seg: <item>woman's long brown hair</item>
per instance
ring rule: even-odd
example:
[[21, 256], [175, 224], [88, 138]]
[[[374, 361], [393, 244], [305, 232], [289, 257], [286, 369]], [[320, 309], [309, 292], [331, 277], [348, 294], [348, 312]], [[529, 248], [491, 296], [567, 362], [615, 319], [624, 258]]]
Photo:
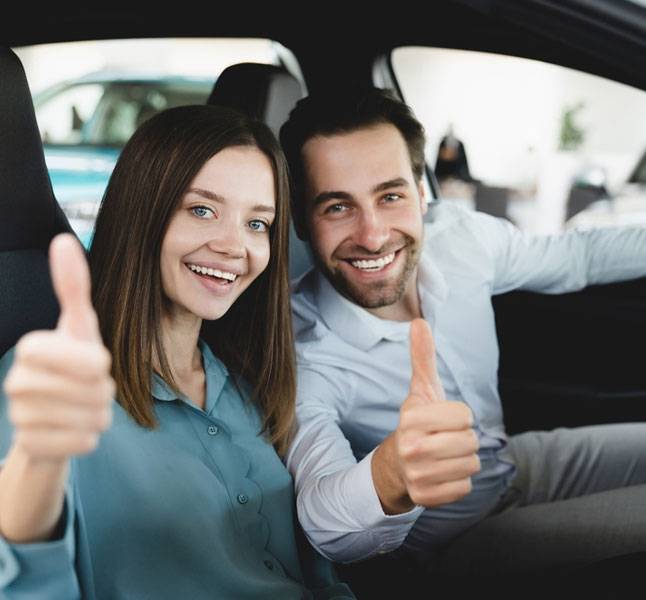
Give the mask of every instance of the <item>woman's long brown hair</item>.
[[150, 428], [157, 426], [151, 394], [153, 356], [158, 357], [161, 377], [178, 392], [162, 342], [160, 326], [165, 300], [161, 283], [160, 264], [161, 245], [169, 223], [191, 182], [206, 161], [223, 149], [235, 146], [255, 146], [269, 158], [274, 172], [277, 216], [270, 230], [270, 259], [267, 268], [243, 293], [223, 317], [215, 321], [203, 321], [201, 336], [232, 373], [241, 376], [253, 386], [253, 399], [263, 414], [264, 428], [279, 453], [286, 451], [294, 413], [295, 391], [295, 368], [289, 296], [288, 253], [289, 225], [289, 185], [285, 159], [275, 138], [267, 127], [232, 110], [214, 106], [191, 106], [170, 109], [155, 116], [138, 129], [124, 148], [114, 170], [101, 205], [89, 254], [94, 302], [105, 344], [112, 354], [118, 401], [139, 425]]

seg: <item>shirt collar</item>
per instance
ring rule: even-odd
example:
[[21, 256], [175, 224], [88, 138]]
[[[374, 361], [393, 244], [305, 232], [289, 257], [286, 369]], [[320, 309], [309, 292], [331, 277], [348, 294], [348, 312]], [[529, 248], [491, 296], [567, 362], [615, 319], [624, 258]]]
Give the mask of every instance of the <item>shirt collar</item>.
[[[394, 341], [408, 340], [410, 324], [406, 322], [393, 321], [379, 318], [341, 295], [333, 286], [321, 271], [317, 268], [316, 281], [318, 304], [320, 315], [331, 330], [347, 342], [363, 351], [367, 351], [383, 339]], [[444, 301], [448, 294], [448, 286], [444, 277], [438, 268], [422, 253], [418, 267], [417, 283], [423, 310], [426, 317], [432, 313], [435, 305]]]
[[[215, 357], [210, 348], [201, 338], [198, 342], [202, 357], [202, 361], [207, 380], [207, 388], [209, 395], [217, 398], [228, 377], [228, 371], [226, 367], [220, 360]], [[158, 373], [153, 371], [151, 386], [152, 396], [156, 399], [162, 401], [173, 401], [179, 399], [186, 402], [190, 402], [183, 394], [177, 395]]]

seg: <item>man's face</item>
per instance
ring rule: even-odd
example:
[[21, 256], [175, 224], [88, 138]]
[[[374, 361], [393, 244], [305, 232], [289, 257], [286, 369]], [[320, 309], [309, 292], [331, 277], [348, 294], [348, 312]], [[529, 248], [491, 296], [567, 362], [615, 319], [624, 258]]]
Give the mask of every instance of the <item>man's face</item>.
[[374, 309], [395, 304], [406, 294], [416, 293], [414, 276], [423, 240], [423, 215], [426, 211], [423, 186], [415, 181], [405, 140], [396, 127], [390, 124], [380, 124], [348, 133], [313, 137], [302, 148], [304, 167], [307, 223], [312, 247], [319, 266], [338, 291], [362, 307]]

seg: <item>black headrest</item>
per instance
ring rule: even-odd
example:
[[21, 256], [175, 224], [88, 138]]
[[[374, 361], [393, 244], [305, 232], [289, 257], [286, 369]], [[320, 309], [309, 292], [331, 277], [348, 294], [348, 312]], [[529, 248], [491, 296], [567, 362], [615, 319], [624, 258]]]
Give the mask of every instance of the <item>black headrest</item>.
[[[281, 127], [298, 101], [304, 96], [304, 91], [299, 81], [282, 67], [267, 64], [249, 63], [240, 63], [227, 67], [218, 77], [207, 103], [227, 106], [241, 111], [246, 114], [267, 124], [278, 138]], [[297, 277], [310, 268], [313, 262], [309, 245], [299, 239], [290, 223], [289, 268], [290, 278]]]
[[219, 76], [207, 103], [234, 107], [251, 116], [266, 123], [276, 135], [297, 101], [303, 97], [304, 93], [300, 82], [282, 67], [267, 64], [251, 63], [239, 63], [226, 68]]
[[2, 86], [0, 97], [0, 357], [14, 344], [22, 334], [34, 329], [52, 327], [58, 315], [58, 306], [54, 296], [48, 270], [47, 251], [50, 241], [57, 233], [71, 230], [68, 222], [54, 198], [47, 171], [29, 87], [20, 61], [10, 49], [0, 47], [0, 79]]
[[0, 70], [2, 85], [0, 97], [0, 206], [2, 211], [0, 221], [0, 251], [37, 248], [46, 249], [54, 234], [69, 227], [54, 198], [46, 167], [43, 150], [31, 96], [23, 68], [17, 56], [8, 48], [0, 48]]

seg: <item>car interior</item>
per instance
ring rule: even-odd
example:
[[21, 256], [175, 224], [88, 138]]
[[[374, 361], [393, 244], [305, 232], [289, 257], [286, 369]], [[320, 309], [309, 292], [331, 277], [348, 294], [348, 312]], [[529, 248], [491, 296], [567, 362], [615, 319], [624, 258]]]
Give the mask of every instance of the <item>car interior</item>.
[[[30, 15], [19, 11], [0, 22], [0, 202], [0, 357], [27, 331], [55, 326], [58, 310], [48, 273], [47, 248], [55, 234], [72, 230], [53, 193], [46, 167], [29, 87], [18, 57], [9, 48], [29, 44], [90, 39], [175, 36], [271, 37], [290, 49], [298, 59], [303, 78], [288, 64], [277, 66], [243, 63], [229, 68], [219, 76], [208, 102], [233, 106], [263, 120], [276, 132], [298, 99], [310, 91], [332, 87], [342, 94], [344, 86], [362, 81], [401, 92], [388, 57], [393, 48], [404, 45], [427, 45], [495, 52], [563, 65], [646, 90], [643, 58], [646, 54], [646, 9], [628, 0], [606, 2], [599, 0], [450, 0], [425, 19], [411, 2], [398, 3], [385, 13], [358, 18], [321, 6], [296, 9], [287, 21], [278, 9], [254, 12], [235, 8], [226, 18], [196, 18], [189, 3], [182, 11], [159, 8], [152, 14], [136, 8], [74, 11], [58, 6], [45, 7]], [[499, 383], [508, 434], [555, 427], [646, 420], [646, 371], [641, 350], [646, 333], [646, 278], [611, 285], [592, 286], [575, 293], [558, 295], [512, 292], [493, 298], [500, 349]], [[375, 589], [388, 590], [414, 597], [415, 581], [393, 587], [393, 574], [339, 565], [339, 573], [348, 580], [359, 598], [383, 597]], [[312, 264], [308, 246], [296, 237], [292, 229], [290, 256], [291, 276], [298, 276]], [[429, 165], [429, 186], [438, 202], [436, 185]]]

